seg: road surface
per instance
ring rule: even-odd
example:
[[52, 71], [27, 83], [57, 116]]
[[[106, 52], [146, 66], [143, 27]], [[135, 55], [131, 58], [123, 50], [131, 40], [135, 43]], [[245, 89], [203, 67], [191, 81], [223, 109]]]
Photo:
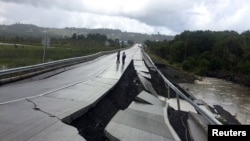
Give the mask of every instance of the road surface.
[[51, 140], [49, 141], [73, 140], [77, 141], [84, 140], [78, 133], [77, 129], [66, 124], [61, 121], [69, 122], [78, 116], [77, 114], [82, 114], [102, 97], [118, 82], [121, 76], [131, 60], [131, 59], [142, 58], [140, 55], [140, 48], [135, 45], [135, 46], [125, 51], [127, 55], [125, 64], [124, 65], [116, 63], [116, 53], [105, 55], [94, 60], [80, 64], [74, 68], [56, 75], [46, 78], [34, 81], [19, 83], [8, 85], [4, 85], [0, 87], [0, 141], [17, 141]]
[[[102, 73], [111, 68], [115, 66], [116, 60], [116, 53], [111, 54], [103, 56], [91, 61], [85, 63], [79, 64], [76, 68], [69, 70], [48, 78], [36, 81], [29, 82], [21, 84], [5, 86], [0, 87], [0, 104], [3, 104], [28, 98], [33, 97], [45, 95], [60, 90], [76, 85], [80, 83], [84, 83], [92, 79], [97, 77]], [[139, 49], [138, 47], [133, 47], [133, 48], [126, 50], [125, 51], [127, 55], [126, 62], [125, 66], [126, 65], [128, 64]]]

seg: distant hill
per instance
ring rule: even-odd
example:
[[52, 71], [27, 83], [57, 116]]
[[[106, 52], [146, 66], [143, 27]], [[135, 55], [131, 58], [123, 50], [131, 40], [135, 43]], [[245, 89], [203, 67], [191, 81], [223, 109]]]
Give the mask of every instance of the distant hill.
[[98, 33], [106, 35], [109, 38], [113, 39], [128, 40], [132, 40], [135, 42], [143, 42], [146, 40], [160, 40], [158, 41], [165, 40], [171, 40], [175, 37], [173, 36], [164, 35], [158, 34], [153, 34], [153, 35], [137, 33], [129, 32], [122, 32], [121, 30], [113, 29], [103, 29], [105, 28], [98, 29], [78, 28], [71, 27], [61, 28], [51, 28], [39, 27], [35, 25], [29, 24], [24, 24], [16, 23], [18, 24], [8, 25], [0, 25], [0, 37], [24, 37], [31, 38], [29, 37], [37, 38], [41, 38], [45, 36], [52, 37], [62, 38], [66, 37], [70, 37], [75, 33], [85, 35], [92, 33]]

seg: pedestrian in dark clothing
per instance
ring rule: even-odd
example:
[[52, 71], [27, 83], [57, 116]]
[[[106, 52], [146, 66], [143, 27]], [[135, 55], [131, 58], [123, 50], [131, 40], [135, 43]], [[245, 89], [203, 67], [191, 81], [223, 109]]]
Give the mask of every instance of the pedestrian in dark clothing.
[[120, 62], [120, 51], [118, 51], [117, 54], [117, 62]]
[[123, 52], [122, 57], [122, 62], [124, 65], [126, 57], [126, 56], [125, 52]]

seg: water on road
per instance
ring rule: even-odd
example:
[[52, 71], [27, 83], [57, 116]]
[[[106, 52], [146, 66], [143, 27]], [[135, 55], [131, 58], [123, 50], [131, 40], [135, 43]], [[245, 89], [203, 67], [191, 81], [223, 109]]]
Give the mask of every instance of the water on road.
[[219, 79], [206, 77], [201, 81], [197, 81], [193, 84], [184, 83], [178, 84], [181, 86], [185, 89], [190, 93], [194, 95], [197, 99], [201, 99], [205, 101], [208, 104], [212, 106], [213, 105], [218, 105], [222, 106], [225, 110], [229, 111], [232, 115], [235, 115], [239, 122], [243, 124], [250, 124], [250, 88], [245, 87], [231, 82]]

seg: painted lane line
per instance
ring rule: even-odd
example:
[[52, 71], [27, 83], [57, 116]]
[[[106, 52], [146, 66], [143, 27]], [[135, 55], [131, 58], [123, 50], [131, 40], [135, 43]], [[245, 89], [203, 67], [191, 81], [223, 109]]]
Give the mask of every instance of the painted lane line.
[[0, 105], [8, 104], [11, 103], [20, 101], [33, 98], [44, 96], [55, 92], [58, 91], [71, 87], [78, 84], [84, 84], [92, 80], [105, 71], [108, 67], [107, 67], [103, 70], [102, 70], [95, 75], [91, 78], [87, 80], [78, 82], [65, 86], [63, 86], [63, 87], [52, 90], [38, 95], [26, 97], [18, 99], [8, 101], [0, 103]]

